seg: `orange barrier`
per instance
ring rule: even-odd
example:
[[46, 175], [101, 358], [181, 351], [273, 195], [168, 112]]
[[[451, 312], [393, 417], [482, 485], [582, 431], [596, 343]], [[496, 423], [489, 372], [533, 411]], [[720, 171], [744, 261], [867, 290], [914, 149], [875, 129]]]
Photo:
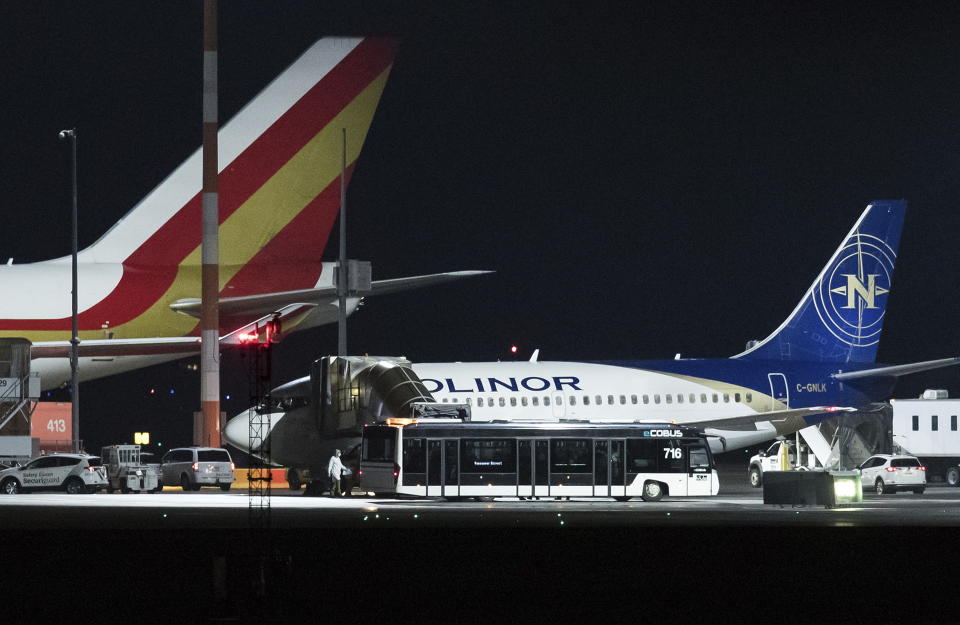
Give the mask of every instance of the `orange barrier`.
[[[278, 468], [276, 469], [270, 469], [272, 479], [271, 484], [271, 488], [289, 488], [286, 478], [286, 469]], [[233, 484], [233, 488], [248, 488], [248, 473], [251, 469], [242, 468], [234, 469], [235, 480]]]

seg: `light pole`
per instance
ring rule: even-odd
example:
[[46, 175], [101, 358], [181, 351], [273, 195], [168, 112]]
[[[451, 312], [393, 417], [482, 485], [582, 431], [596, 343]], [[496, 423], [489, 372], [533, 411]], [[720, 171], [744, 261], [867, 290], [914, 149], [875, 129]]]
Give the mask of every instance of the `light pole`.
[[72, 159], [71, 169], [72, 173], [72, 315], [72, 329], [70, 358], [71, 370], [71, 395], [72, 446], [74, 452], [80, 452], [78, 368], [78, 293], [77, 257], [78, 251], [78, 205], [77, 182], [77, 140], [75, 128], [61, 130], [58, 135], [61, 140], [70, 139], [71, 143]]

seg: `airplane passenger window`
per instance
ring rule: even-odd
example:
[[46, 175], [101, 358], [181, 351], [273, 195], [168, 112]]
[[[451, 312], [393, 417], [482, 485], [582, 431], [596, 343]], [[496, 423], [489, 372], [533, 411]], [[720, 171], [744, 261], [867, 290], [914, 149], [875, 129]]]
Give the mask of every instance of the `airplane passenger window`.
[[713, 403], [718, 403], [718, 396], [715, 392], [713, 395], [712, 393], [712, 399]]
[[746, 393], [746, 401], [747, 403], [751, 403], [752, 401], [752, 393]]
[[740, 393], [736, 393], [735, 392], [734, 397], [735, 402], [739, 402], [741, 401], [741, 397]]
[[730, 399], [730, 395], [728, 393], [724, 393], [723, 396], [723, 401], [726, 403], [728, 403]]
[[531, 400], [533, 406], [538, 406], [539, 404], [539, 399], [537, 396], [533, 396]]
[[516, 397], [511, 397], [510, 400], [510, 405], [512, 406], [516, 406], [517, 404], [517, 402]]
[[477, 406], [479, 407], [483, 407], [484, 405], [484, 401], [482, 397], [478, 397], [477, 400]]
[[626, 404], [626, 399], [625, 395], [620, 395], [620, 404], [622, 405]]
[[694, 393], [690, 393], [689, 396], [689, 403], [695, 403], [696, 401], [696, 396]]
[[707, 403], [707, 396], [705, 393], [701, 393], [700, 398], [701, 403]]
[[576, 400], [575, 396], [571, 395], [569, 399], [569, 404], [572, 405], [576, 405]]
[[602, 405], [602, 398], [600, 395], [596, 395], [598, 396], [595, 396], [595, 404], [598, 405]]
[[672, 396], [671, 394], [667, 394], [665, 395], [666, 403], [668, 404], [672, 404]]
[[659, 394], [655, 394], [654, 397], [654, 403], [656, 404], [660, 404], [660, 396]]
[[504, 407], [505, 405], [505, 399], [504, 397], [500, 397], [498, 402], [500, 407]]
[[683, 403], [684, 399], [684, 396], [681, 394], [677, 394], [677, 403]]
[[638, 399], [636, 395], [631, 395], [631, 404], [636, 404], [638, 403]]
[[649, 404], [649, 396], [645, 394], [643, 396], [643, 404]]
[[469, 398], [469, 396], [466, 400], [466, 404], [469, 406], [473, 405], [472, 404], [472, 398]]
[[528, 405], [527, 397], [523, 396], [525, 397], [521, 397], [521, 405], [525, 407]]
[[590, 403], [589, 395], [588, 397], [586, 394], [583, 398], [583, 405], [589, 405]]
[[[549, 396], [545, 396], [547, 397], [544, 397], [544, 406], [550, 406], [551, 404], [551, 400]], [[560, 402], [558, 401], [557, 403], [559, 404]]]

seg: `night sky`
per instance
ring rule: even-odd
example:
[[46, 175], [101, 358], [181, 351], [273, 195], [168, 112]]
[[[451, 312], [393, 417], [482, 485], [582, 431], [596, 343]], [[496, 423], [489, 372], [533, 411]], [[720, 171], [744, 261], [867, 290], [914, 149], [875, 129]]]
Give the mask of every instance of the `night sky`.
[[[463, 269], [493, 269], [497, 274], [433, 289], [371, 299], [350, 321], [350, 352], [406, 356], [415, 361], [504, 360], [515, 343], [525, 358], [536, 347], [545, 361], [729, 356], [778, 327], [871, 199], [906, 198], [910, 203], [879, 358], [890, 364], [960, 355], [957, 315], [960, 251], [957, 247], [960, 137], [957, 15], [946, 4], [756, 3], [427, 4], [222, 2], [220, 10], [220, 117], [225, 121], [319, 37], [328, 34], [395, 34], [404, 39], [349, 190], [349, 256], [372, 261], [375, 279]], [[30, 262], [69, 254], [69, 147], [56, 139], [60, 128], [79, 127], [81, 247], [91, 244], [201, 144], [201, 3], [95, 3], [49, 2], [0, 6], [0, 38], [6, 70], [0, 83], [0, 199], [4, 224], [0, 261]], [[88, 448], [131, 439], [133, 431], [150, 430], [166, 446], [189, 444], [193, 411], [199, 408], [199, 381], [188, 360], [83, 384], [81, 427]], [[304, 332], [275, 350], [275, 383], [305, 375], [310, 360], [336, 350], [336, 327]], [[231, 417], [248, 405], [244, 365], [235, 353], [223, 357], [224, 408]], [[928, 386], [960, 391], [956, 369], [904, 378], [896, 395], [913, 395]], [[335, 240], [324, 259], [337, 255]]]

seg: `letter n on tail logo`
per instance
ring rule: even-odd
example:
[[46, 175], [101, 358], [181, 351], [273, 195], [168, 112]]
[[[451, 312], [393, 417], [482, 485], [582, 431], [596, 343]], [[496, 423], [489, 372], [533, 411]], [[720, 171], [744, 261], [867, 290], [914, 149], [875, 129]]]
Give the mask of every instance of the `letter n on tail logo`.
[[896, 256], [891, 247], [880, 238], [860, 233], [854, 233], [840, 251], [832, 265], [827, 268], [814, 290], [813, 301], [817, 312], [826, 329], [835, 337], [844, 343], [858, 348], [876, 344], [879, 339]]

